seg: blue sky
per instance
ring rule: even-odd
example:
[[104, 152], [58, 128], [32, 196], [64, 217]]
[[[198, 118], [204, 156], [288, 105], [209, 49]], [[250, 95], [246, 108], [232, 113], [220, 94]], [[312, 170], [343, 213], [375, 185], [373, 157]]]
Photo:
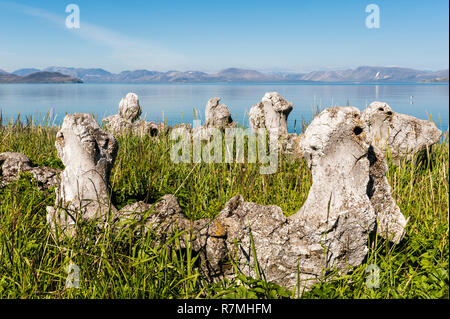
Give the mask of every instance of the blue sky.
[[[99, 67], [115, 72], [127, 69], [172, 70], [195, 70], [214, 72], [227, 67], [249, 68], [264, 71], [283, 71], [304, 72], [319, 70], [352, 68], [362, 65], [408, 67], [433, 70], [447, 69], [449, 49], [449, 2], [445, 0], [416, 1], [412, 0], [357, 0], [335, 1], [330, 0], [290, 1], [286, 0], [270, 1], [231, 0], [221, 1], [170, 0], [162, 1], [135, 0], [121, 1], [89, 1], [85, 0], [53, 1], [6, 1], [0, 0], [0, 68], [11, 72], [16, 69], [26, 67], [42, 68], [51, 66]], [[65, 28], [66, 6], [72, 2], [80, 7], [80, 29], [69, 29]], [[380, 7], [380, 29], [366, 29], [366, 6], [373, 3]]]

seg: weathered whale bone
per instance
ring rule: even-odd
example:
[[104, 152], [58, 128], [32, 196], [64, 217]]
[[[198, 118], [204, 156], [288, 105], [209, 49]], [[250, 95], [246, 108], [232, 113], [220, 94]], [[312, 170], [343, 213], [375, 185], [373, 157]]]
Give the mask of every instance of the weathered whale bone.
[[416, 154], [425, 150], [438, 142], [443, 132], [438, 129], [433, 122], [419, 119], [412, 116], [395, 112], [392, 109], [387, 103], [377, 101], [372, 103], [362, 112], [361, 119], [366, 122], [368, 129], [368, 133], [371, 135], [372, 143], [383, 151], [390, 150], [394, 164], [398, 166], [403, 158], [410, 159]]
[[109, 176], [117, 154], [118, 146], [114, 136], [103, 131], [91, 115], [79, 113], [66, 115], [60, 131], [57, 133], [55, 145], [59, 156], [65, 167], [61, 174], [60, 183], [56, 190], [56, 196], [55, 207], [47, 207], [47, 220], [53, 228], [57, 225], [67, 234], [72, 234], [79, 218], [85, 220], [93, 220], [105, 216], [107, 212], [114, 209], [109, 203]]
[[[358, 205], [356, 199], [355, 186], [364, 185], [364, 194], [361, 198], [365, 201], [366, 194], [378, 219], [378, 231], [380, 235], [397, 243], [404, 237], [406, 221], [391, 195], [391, 189], [386, 177], [386, 173], [388, 168], [382, 152], [371, 144], [371, 136], [367, 133], [367, 127], [360, 117], [360, 112], [352, 107], [327, 109], [314, 119], [301, 137], [300, 146], [304, 156], [311, 168], [313, 179], [313, 184], [307, 199], [301, 210], [306, 212], [295, 216], [304, 218], [312, 214], [310, 218], [315, 218], [319, 215], [312, 212], [316, 209], [315, 205], [325, 205], [321, 198], [331, 197], [329, 204], [331, 210], [336, 205], [343, 205], [348, 208], [349, 202], [353, 205]], [[334, 124], [336, 114], [343, 115], [354, 121], [353, 136], [361, 141], [359, 145], [345, 136], [350, 130], [349, 126], [345, 129]], [[364, 167], [364, 174], [360, 166], [362, 158], [369, 163], [368, 177]], [[321, 183], [314, 183], [314, 177], [321, 180]], [[321, 160], [314, 161], [314, 156], [318, 156]], [[348, 185], [342, 183], [353, 183], [353, 187]]]
[[106, 129], [110, 131], [114, 134], [129, 133], [135, 134], [141, 136], [147, 135], [156, 136], [167, 133], [170, 127], [164, 122], [158, 123], [145, 121], [139, 118], [142, 112], [138, 97], [135, 93], [129, 93], [119, 102], [119, 114], [110, 116], [102, 120]]
[[287, 119], [293, 108], [293, 103], [285, 100], [281, 95], [276, 92], [269, 92], [264, 95], [261, 101], [252, 107], [249, 112], [249, 121], [252, 128], [264, 128], [268, 130], [276, 130], [278, 133], [280, 141], [281, 151], [284, 154], [291, 155], [295, 158], [301, 158], [302, 156], [299, 146], [299, 135], [293, 133], [289, 133], [287, 127]]
[[383, 237], [395, 243], [399, 243], [404, 238], [407, 221], [396, 204], [391, 194], [391, 188], [386, 177], [388, 167], [383, 154], [378, 148], [371, 146], [368, 153], [368, 158], [370, 162], [369, 181], [367, 189], [367, 194], [369, 197], [377, 215], [378, 233]]
[[209, 127], [224, 128], [229, 127], [233, 125], [233, 121], [230, 112], [225, 104], [219, 103], [221, 99], [217, 97], [209, 99], [206, 105], [205, 112], [205, 127]]
[[[76, 224], [85, 221], [97, 221], [101, 228], [109, 223], [113, 224], [116, 220], [122, 220], [127, 216], [127, 212], [135, 207], [145, 210], [148, 204], [136, 203], [132, 207], [128, 206], [119, 211], [111, 204], [109, 189], [109, 178], [118, 150], [118, 145], [113, 135], [103, 131], [91, 115], [79, 113], [65, 116], [61, 129], [57, 134], [55, 145], [59, 157], [65, 166], [60, 175], [60, 183], [56, 189], [56, 198], [54, 207], [47, 207], [47, 221], [50, 225], [52, 230], [58, 229], [62, 235], [71, 236], [76, 235]], [[174, 203], [173, 199], [164, 204], [166, 197], [155, 206], [153, 210], [162, 214], [167, 210], [172, 210]], [[140, 217], [136, 214], [134, 218]]]
[[119, 106], [119, 116], [124, 119], [130, 122], [134, 122], [138, 119], [142, 112], [141, 109], [139, 102], [138, 96], [134, 93], [129, 93], [120, 101]]
[[25, 172], [31, 173], [38, 182], [41, 189], [51, 188], [57, 185], [57, 179], [59, 171], [57, 169], [46, 167], [33, 167], [30, 159], [21, 153], [11, 152], [0, 153], [0, 162], [1, 166], [0, 173], [0, 187], [3, 187], [19, 179], [20, 173]]
[[287, 123], [287, 119], [293, 108], [293, 104], [291, 102], [287, 102], [281, 95], [276, 92], [269, 92], [264, 95], [261, 101], [252, 107], [249, 112], [249, 120], [252, 127], [255, 128], [277, 129], [280, 135], [288, 135]]

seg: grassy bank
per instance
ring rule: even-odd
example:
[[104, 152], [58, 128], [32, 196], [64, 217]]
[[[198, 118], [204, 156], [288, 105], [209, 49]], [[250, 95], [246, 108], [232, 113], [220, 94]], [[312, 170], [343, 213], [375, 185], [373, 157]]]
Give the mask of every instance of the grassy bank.
[[[291, 292], [272, 284], [242, 276], [231, 282], [209, 283], [199, 274], [196, 257], [188, 251], [179, 251], [169, 248], [170, 243], [155, 243], [151, 235], [131, 240], [126, 235], [115, 237], [107, 231], [96, 237], [88, 226], [75, 240], [55, 241], [50, 233], [45, 220], [45, 207], [53, 205], [55, 198], [53, 190], [40, 191], [35, 181], [25, 174], [19, 181], [0, 190], [0, 298], [66, 298], [70, 297], [91, 298], [266, 298], [297, 297], [297, 292]], [[370, 243], [370, 250], [365, 263], [346, 276], [316, 285], [311, 291], [304, 294], [302, 298], [449, 298], [449, 255], [448, 190], [449, 139], [447, 134], [425, 161], [404, 163], [399, 167], [389, 165], [388, 179], [393, 189], [393, 195], [405, 216], [410, 218], [405, 239], [397, 246], [378, 238]], [[304, 161], [294, 162], [287, 159], [280, 160], [277, 172], [271, 175], [260, 175], [258, 164], [176, 164], [171, 162], [169, 155], [171, 143], [166, 137], [156, 141], [149, 137], [128, 137], [118, 137], [119, 151], [111, 176], [112, 202], [119, 208], [138, 199], [153, 203], [165, 194], [176, 194], [186, 214], [192, 218], [215, 217], [233, 195], [242, 194], [246, 200], [266, 205], [279, 205], [287, 215], [297, 212], [306, 199], [311, 183], [311, 175]], [[57, 128], [48, 128], [30, 122], [28, 126], [19, 125], [0, 128], [0, 152], [11, 151], [24, 153], [37, 166], [63, 167], [57, 156], [54, 144]], [[78, 265], [80, 272], [80, 289], [66, 289], [67, 268], [70, 263]], [[368, 288], [366, 284], [369, 275], [366, 270], [368, 264], [376, 264], [380, 270], [379, 288]]]

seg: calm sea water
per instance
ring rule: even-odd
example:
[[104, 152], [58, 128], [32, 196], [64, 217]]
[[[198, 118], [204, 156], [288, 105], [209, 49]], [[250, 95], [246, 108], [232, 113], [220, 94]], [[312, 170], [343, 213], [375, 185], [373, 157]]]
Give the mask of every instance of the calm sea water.
[[96, 114], [99, 119], [118, 112], [119, 101], [130, 91], [138, 94], [144, 117], [148, 120], [166, 120], [170, 126], [179, 123], [192, 123], [195, 116], [194, 108], [199, 111], [198, 117], [204, 121], [204, 109], [208, 99], [216, 96], [222, 98], [221, 102], [227, 105], [235, 121], [245, 125], [248, 124], [248, 110], [264, 96], [265, 92], [276, 91], [295, 105], [288, 119], [289, 130], [294, 132], [295, 122], [299, 132], [302, 120], [311, 121], [316, 106], [325, 107], [351, 105], [363, 109], [373, 101], [383, 101], [388, 103], [395, 111], [412, 115], [422, 119], [427, 119], [430, 113], [441, 129], [448, 130], [449, 114], [449, 84], [390, 84], [386, 85], [324, 84], [243, 84], [0, 84], [0, 107], [4, 119], [16, 118], [19, 113], [23, 116], [31, 115], [42, 116], [53, 109], [56, 116], [55, 123], [60, 123], [66, 113], [84, 112]]

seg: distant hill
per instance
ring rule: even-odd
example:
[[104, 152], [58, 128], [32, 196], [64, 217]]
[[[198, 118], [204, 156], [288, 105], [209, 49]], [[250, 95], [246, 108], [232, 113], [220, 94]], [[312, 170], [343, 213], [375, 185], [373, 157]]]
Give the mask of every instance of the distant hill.
[[37, 72], [29, 74], [25, 76], [21, 76], [13, 74], [0, 74], [0, 83], [83, 83], [80, 79], [76, 78], [56, 72], [47, 72]]
[[[112, 73], [100, 68], [88, 68], [56, 67], [45, 68], [42, 72], [31, 72], [38, 69], [23, 69], [15, 71], [13, 75], [24, 77], [37, 73], [49, 72], [63, 74], [72, 78], [72, 80], [65, 78], [55, 78], [55, 80], [66, 82], [80, 80], [87, 83], [210, 83], [233, 82], [316, 82], [343, 83], [413, 83], [436, 82], [448, 82], [449, 70], [443, 70], [435, 72], [396, 67], [382, 67], [362, 66], [354, 69], [325, 71], [317, 71], [306, 73], [289, 73], [285, 72], [269, 73], [263, 73], [258, 71], [236, 68], [229, 68], [216, 73], [208, 73], [197, 71], [178, 71], [174, 70], [165, 72], [145, 70], [128, 70], [117, 73]], [[5, 72], [0, 74], [4, 78], [3, 82], [19, 80]]]
[[7, 73], [7, 72], [0, 70], [0, 83], [15, 83], [20, 77], [16, 75]]
[[85, 68], [58, 67], [57, 67], [48, 67], [42, 71], [53, 72], [57, 72], [63, 74], [89, 82], [95, 82], [99, 79], [103, 80], [103, 79], [109, 82], [108, 79], [113, 74], [109, 72], [100, 68], [87, 69]]
[[313, 72], [306, 74], [301, 77], [301, 80], [327, 82], [356, 82], [360, 83], [367, 82], [420, 82], [426, 80], [432, 79], [440, 75], [448, 74], [449, 70], [434, 72], [417, 70], [413, 69], [394, 67], [374, 67], [365, 66], [357, 68], [339, 71], [325, 71]]
[[447, 83], [449, 82], [449, 78], [448, 76], [446, 77], [439, 77], [428, 80], [424, 80], [420, 82], [424, 83]]
[[17, 70], [11, 73], [20, 76], [26, 76], [33, 73], [40, 72], [41, 70], [33, 68], [25, 68]]
[[239, 82], [252, 82], [279, 81], [283, 79], [273, 74], [265, 74], [257, 71], [234, 68], [228, 68], [210, 76], [213, 79], [217, 79], [217, 81], [234, 82], [234, 81]]

